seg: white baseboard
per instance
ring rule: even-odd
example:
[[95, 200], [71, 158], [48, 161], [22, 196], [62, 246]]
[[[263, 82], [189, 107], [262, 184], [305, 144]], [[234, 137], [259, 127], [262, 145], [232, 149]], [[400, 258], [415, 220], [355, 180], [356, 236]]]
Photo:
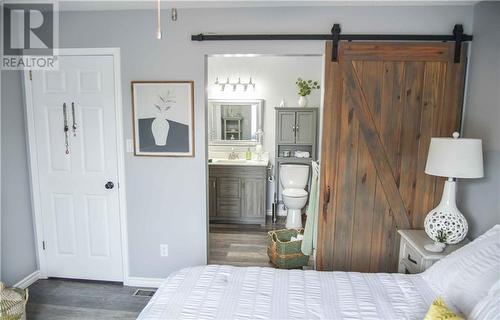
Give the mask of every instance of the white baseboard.
[[157, 288], [163, 283], [165, 279], [163, 278], [156, 278], [136, 277], [129, 277], [124, 281], [124, 285], [129, 286], [138, 287]]
[[24, 278], [15, 284], [14, 283], [14, 287], [25, 289], [38, 280], [42, 278], [39, 270], [37, 270], [35, 271]]

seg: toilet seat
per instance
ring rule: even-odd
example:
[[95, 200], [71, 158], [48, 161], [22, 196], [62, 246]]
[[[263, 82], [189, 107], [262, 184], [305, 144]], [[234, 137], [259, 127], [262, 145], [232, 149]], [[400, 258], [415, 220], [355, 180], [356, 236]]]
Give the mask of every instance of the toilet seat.
[[290, 189], [286, 189], [282, 192], [283, 196], [291, 197], [292, 198], [296, 198], [307, 197], [308, 193], [303, 189], [298, 189], [288, 188]]

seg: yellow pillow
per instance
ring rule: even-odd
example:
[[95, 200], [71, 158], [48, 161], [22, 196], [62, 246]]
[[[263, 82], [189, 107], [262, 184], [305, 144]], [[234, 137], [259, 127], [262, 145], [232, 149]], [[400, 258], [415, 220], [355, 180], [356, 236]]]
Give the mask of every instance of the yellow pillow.
[[424, 319], [425, 320], [465, 320], [461, 317], [460, 317], [450, 310], [441, 297], [439, 297], [434, 300], [429, 309]]

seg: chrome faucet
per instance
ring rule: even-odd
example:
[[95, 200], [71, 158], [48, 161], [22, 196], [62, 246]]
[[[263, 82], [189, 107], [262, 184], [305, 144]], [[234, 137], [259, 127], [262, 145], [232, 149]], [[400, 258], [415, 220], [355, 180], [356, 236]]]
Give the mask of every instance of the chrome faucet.
[[238, 153], [234, 151], [234, 148], [232, 148], [231, 151], [228, 156], [228, 159], [231, 160], [239, 159], [239, 157]]

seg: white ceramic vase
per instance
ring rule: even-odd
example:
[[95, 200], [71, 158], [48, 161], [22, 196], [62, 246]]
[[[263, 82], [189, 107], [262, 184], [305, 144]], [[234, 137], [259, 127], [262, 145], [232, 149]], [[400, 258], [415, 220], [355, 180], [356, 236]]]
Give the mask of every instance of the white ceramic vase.
[[164, 114], [160, 113], [153, 121], [151, 125], [151, 129], [155, 142], [156, 146], [165, 146], [167, 142], [169, 131], [169, 123]]
[[427, 234], [432, 240], [437, 241], [438, 233], [441, 231], [446, 234], [446, 244], [455, 244], [460, 242], [466, 237], [468, 230], [468, 225], [465, 218], [456, 206], [456, 182], [449, 178], [445, 183], [441, 201], [438, 206], [429, 212], [424, 221], [424, 227]]
[[298, 102], [299, 107], [303, 108], [306, 107], [308, 102], [307, 97], [303, 96], [300, 96]]

